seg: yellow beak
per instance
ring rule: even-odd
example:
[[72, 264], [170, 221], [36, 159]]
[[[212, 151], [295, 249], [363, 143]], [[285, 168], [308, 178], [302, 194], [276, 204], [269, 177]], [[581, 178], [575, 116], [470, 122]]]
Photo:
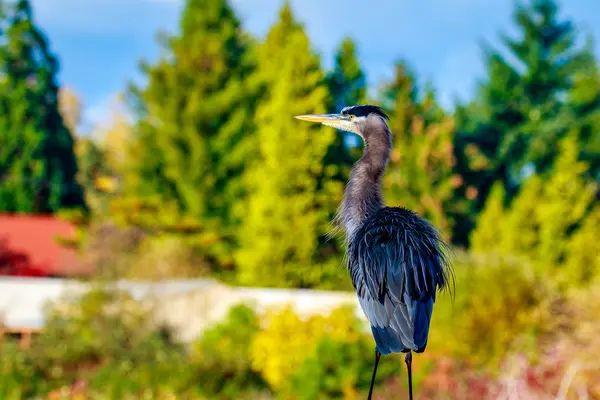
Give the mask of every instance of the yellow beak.
[[343, 115], [339, 114], [312, 114], [310, 115], [305, 115], [295, 116], [295, 118], [301, 120], [311, 122], [326, 124], [334, 124], [347, 119]]

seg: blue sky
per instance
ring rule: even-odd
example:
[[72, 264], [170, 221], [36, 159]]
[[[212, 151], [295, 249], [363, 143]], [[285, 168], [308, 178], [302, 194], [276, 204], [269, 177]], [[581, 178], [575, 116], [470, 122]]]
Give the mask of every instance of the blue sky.
[[[369, 2], [364, 0], [290, 0], [297, 17], [303, 22], [317, 52], [321, 54], [324, 66], [331, 65], [335, 48], [344, 36], [349, 35], [357, 42], [360, 57], [372, 88], [391, 76], [393, 61], [400, 59], [408, 60], [421, 78], [432, 82], [444, 104], [451, 105], [453, 97], [468, 98], [483, 70], [481, 51], [481, 42], [496, 43], [499, 32], [512, 33], [511, 15], [514, 4], [512, 0], [382, 0]], [[125, 88], [129, 79], [140, 79], [138, 64], [140, 59], [154, 60], [159, 53], [155, 35], [159, 31], [172, 32], [176, 30], [184, 0], [32, 0], [36, 20], [50, 39], [52, 49], [61, 61], [60, 83], [70, 86], [83, 98], [86, 122], [99, 122], [106, 118], [109, 105], [114, 96]], [[275, 19], [283, 0], [230, 0], [246, 28], [256, 36], [263, 37]], [[574, 20], [582, 31], [591, 34], [600, 41], [600, 0], [562, 0], [562, 14]], [[600, 56], [600, 44], [596, 42], [596, 54]]]

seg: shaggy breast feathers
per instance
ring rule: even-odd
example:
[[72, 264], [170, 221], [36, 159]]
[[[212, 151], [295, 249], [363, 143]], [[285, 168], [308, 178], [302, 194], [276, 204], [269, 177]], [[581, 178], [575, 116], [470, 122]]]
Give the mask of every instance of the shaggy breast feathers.
[[370, 322], [378, 349], [383, 354], [410, 350], [418, 352], [424, 351], [426, 346], [433, 305], [437, 290], [446, 287], [448, 279], [448, 265], [443, 251], [446, 246], [436, 229], [428, 222], [405, 208], [385, 207], [363, 223], [351, 240], [348, 247], [348, 268], [362, 308]]

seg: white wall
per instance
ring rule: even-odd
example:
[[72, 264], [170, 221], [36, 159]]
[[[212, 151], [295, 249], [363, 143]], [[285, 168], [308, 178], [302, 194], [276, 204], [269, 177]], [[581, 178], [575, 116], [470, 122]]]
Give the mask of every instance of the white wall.
[[[164, 281], [156, 283], [123, 281], [118, 282], [116, 286], [129, 291], [134, 298], [150, 302], [154, 307], [157, 321], [165, 323], [174, 329], [178, 338], [184, 342], [189, 342], [196, 338], [208, 327], [221, 320], [227, 313], [231, 306], [243, 303], [250, 305], [259, 313], [271, 308], [282, 308], [290, 304], [301, 317], [317, 314], [326, 314], [336, 307], [343, 305], [355, 306], [357, 316], [365, 319], [354, 293], [302, 290], [231, 287], [211, 280], [184, 280], [182, 281]], [[38, 278], [1, 278], [0, 283], [0, 319], [4, 325], [13, 328], [41, 328], [44, 323], [44, 306], [58, 301], [64, 296], [72, 294], [76, 295], [90, 289], [90, 285], [71, 280]]]

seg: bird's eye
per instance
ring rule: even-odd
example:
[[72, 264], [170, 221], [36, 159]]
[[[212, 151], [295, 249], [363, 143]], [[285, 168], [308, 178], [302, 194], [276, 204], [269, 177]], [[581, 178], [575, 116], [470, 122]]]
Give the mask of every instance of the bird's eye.
[[348, 115], [349, 120], [352, 121], [356, 118], [355, 117], [354, 115]]

